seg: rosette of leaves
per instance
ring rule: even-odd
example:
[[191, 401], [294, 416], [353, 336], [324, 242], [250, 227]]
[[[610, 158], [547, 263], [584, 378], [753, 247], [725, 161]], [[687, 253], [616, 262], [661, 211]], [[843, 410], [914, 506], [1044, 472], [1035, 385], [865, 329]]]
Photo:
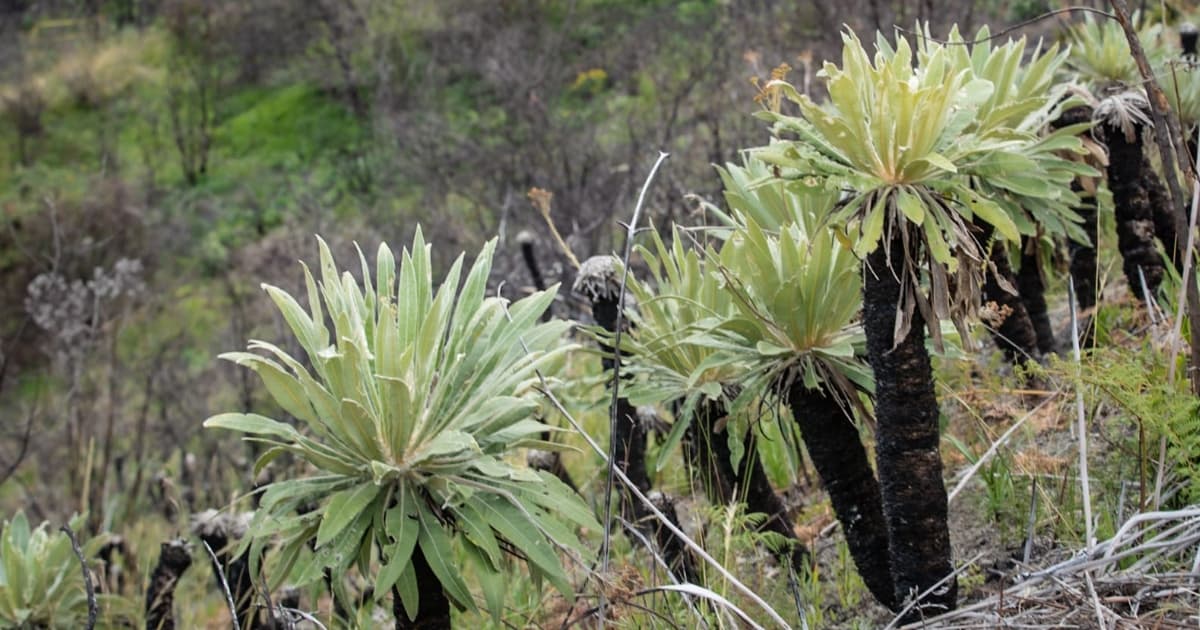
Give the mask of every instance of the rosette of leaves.
[[1083, 100], [1073, 95], [1072, 86], [1056, 80], [1069, 54], [1055, 44], [1046, 49], [1040, 47], [1027, 54], [1025, 38], [1010, 40], [1000, 46], [992, 47], [989, 28], [984, 27], [977, 32], [971, 45], [967, 46], [955, 29], [950, 35], [951, 51], [959, 57], [955, 64], [971, 68], [974, 77], [988, 81], [993, 87], [990, 95], [976, 106], [976, 117], [964, 132], [999, 138], [1020, 145], [1020, 150], [985, 154], [965, 165], [964, 171], [975, 178], [980, 189], [1005, 208], [1019, 234], [1029, 236], [1043, 234], [1068, 237], [1078, 242], [1090, 242], [1080, 226], [1081, 218], [1073, 209], [1081, 201], [1070, 185], [1076, 177], [1097, 177], [1099, 172], [1071, 156], [1084, 156], [1086, 149], [1079, 135], [1091, 129], [1087, 122], [1050, 128], [1064, 111], [1082, 104]]
[[[88, 602], [80, 566], [68, 536], [61, 532], [49, 532], [47, 522], [32, 529], [22, 510], [6, 522], [0, 535], [0, 625], [10, 628], [38, 628], [83, 627], [87, 620]], [[104, 540], [97, 538], [85, 543], [82, 547], [85, 557], [93, 557]], [[84, 520], [77, 516], [71, 526], [76, 529]]]
[[710, 204], [706, 207], [725, 225], [735, 227], [743, 223], [737, 214], [752, 220], [764, 229], [770, 231], [778, 231], [781, 227], [791, 223], [799, 224], [805, 231], [813, 230], [821, 224], [828, 213], [841, 199], [841, 191], [807, 185], [803, 182], [792, 182], [785, 184], [778, 179], [770, 166], [764, 162], [743, 153], [741, 164], [728, 163], [716, 167], [723, 184], [722, 194], [732, 214]]
[[1160, 82], [1170, 105], [1176, 111], [1192, 149], [1194, 149], [1197, 128], [1200, 124], [1200, 69], [1196, 65], [1195, 58], [1189, 60], [1171, 63], [1166, 71], [1166, 75]]
[[651, 246], [635, 245], [635, 253], [645, 261], [649, 271], [649, 282], [630, 276], [627, 288], [636, 299], [639, 308], [628, 312], [633, 324], [630, 331], [622, 337], [622, 349], [632, 355], [627, 369], [639, 378], [624, 391], [635, 404], [652, 404], [682, 400], [683, 421], [676, 423], [656, 466], [661, 470], [672, 447], [679, 442], [688, 422], [686, 418], [702, 398], [717, 400], [726, 396], [725, 387], [741, 375], [740, 366], [709, 363], [717, 350], [702, 342], [712, 328], [723, 324], [734, 311], [733, 299], [722, 287], [719, 277], [712, 275], [704, 259], [716, 253], [710, 248], [704, 253], [684, 244], [690, 238], [685, 231], [677, 228], [670, 245], [666, 244], [657, 230], [651, 230]]
[[[1140, 86], [1142, 79], [1125, 34], [1117, 20], [1107, 18], [1098, 20], [1088, 12], [1082, 22], [1077, 23], [1065, 33], [1065, 38], [1070, 45], [1068, 62], [1076, 77], [1096, 93], [1114, 88]], [[1144, 51], [1152, 67], [1160, 69], [1171, 51], [1171, 46], [1160, 23], [1142, 23], [1140, 15], [1136, 14], [1132, 17]]]
[[[988, 102], [995, 89], [991, 81], [979, 78], [949, 46], [927, 43], [915, 68], [912, 48], [904, 37], [894, 47], [880, 36], [874, 61], [851, 31], [845, 34], [842, 67], [827, 62], [820, 75], [827, 79], [830, 101], [820, 105], [785, 83], [774, 81], [767, 87], [779, 90], [800, 108], [799, 117], [766, 110], [759, 115], [772, 122], [776, 137], [796, 137], [753, 150], [753, 156], [775, 166], [783, 179], [804, 181], [820, 189], [849, 191], [825, 220], [843, 229], [860, 258], [879, 249], [886, 233], [908, 263], [896, 271], [905, 288], [895, 330], [900, 337], [910, 329], [910, 313], [919, 313], [925, 320], [953, 322], [966, 341], [967, 322], [977, 309], [985, 256], [971, 226], [976, 219], [993, 227], [1001, 238], [1019, 241], [1019, 231], [1010, 212], [973, 187], [973, 178], [987, 178], [994, 186], [1008, 190], [1026, 183], [1015, 165], [1028, 165], [1029, 141], [991, 129], [986, 133], [970, 132], [980, 106]], [[920, 266], [928, 270], [928, 291], [916, 272]], [[931, 326], [930, 335], [940, 344], [940, 326]], [[894, 227], [908, 225], [904, 239]]]
[[788, 372], [810, 389], [829, 383], [848, 402], [857, 397], [856, 391], [870, 391], [873, 387], [870, 369], [858, 358], [863, 346], [862, 330], [855, 321], [861, 308], [861, 276], [858, 259], [824, 227], [809, 232], [797, 223], [784, 224], [777, 232], [768, 233], [753, 219], [740, 215], [741, 226], [730, 234], [718, 255], [720, 275], [737, 308], [735, 315], [720, 328], [721, 336], [736, 344], [723, 347], [747, 365], [742, 379], [750, 391], [768, 391]]
[[[378, 249], [374, 284], [362, 253], [362, 285], [347, 272], [339, 274], [326, 243], [320, 242], [320, 283], [305, 269], [308, 310], [282, 289], [264, 285], [308, 357], [308, 366], [273, 344], [252, 340], [251, 351], [221, 355], [256, 371], [280, 407], [299, 425], [250, 414], [223, 414], [207, 419], [205, 426], [243, 431], [269, 447], [256, 465], [260, 468], [284, 452], [309, 464], [314, 474], [268, 485], [244, 543], [259, 548], [278, 539], [278, 567], [271, 577], [302, 585], [320, 578], [324, 569], [338, 576], [352, 565], [373, 578], [377, 599], [394, 589], [393, 610], [399, 621], [402, 603], [408, 618], [450, 623], [447, 598], [463, 609], [477, 608], [464, 577], [463, 560], [475, 570], [488, 610], [498, 616], [505, 601], [506, 554], [523, 560], [534, 579], [545, 579], [565, 594], [573, 591], [557, 552], [591, 555], [574, 532], [575, 525], [598, 530], [593, 514], [554, 476], [513, 464], [513, 451], [519, 447], [557, 448], [539, 438], [551, 428], [536, 420], [538, 370], [572, 347], [562, 340], [568, 321], [538, 322], [555, 295], [553, 287], [510, 304], [486, 294], [495, 241], [486, 244], [460, 286], [463, 257], [457, 259], [436, 291], [432, 279], [430, 249], [418, 231], [410, 251], [404, 250], [399, 267], [386, 244]], [[318, 506], [300, 515], [302, 506]]]

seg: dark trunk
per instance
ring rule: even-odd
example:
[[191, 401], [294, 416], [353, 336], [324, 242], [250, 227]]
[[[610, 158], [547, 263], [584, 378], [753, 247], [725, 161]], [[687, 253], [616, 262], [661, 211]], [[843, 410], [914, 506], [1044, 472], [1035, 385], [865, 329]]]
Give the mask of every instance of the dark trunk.
[[[877, 456], [883, 506], [889, 540], [889, 552], [897, 601], [900, 605], [946, 580], [918, 603], [907, 616], [911, 621], [950, 610], [956, 606], [957, 580], [951, 574], [951, 551], [947, 523], [948, 505], [939, 450], [939, 412], [929, 355], [925, 346], [925, 322], [918, 308], [913, 310], [910, 330], [903, 339], [894, 339], [895, 322], [900, 302], [901, 285], [897, 278], [905, 263], [900, 229], [912, 229], [906, 224], [892, 228], [898, 233], [868, 256], [864, 274], [864, 327], [869, 357], [876, 378]], [[909, 242], [921, 243], [915, 232]], [[921, 260], [919, 252], [913, 251], [912, 259]], [[890, 255], [884, 246], [890, 244]]]
[[[560, 453], [556, 451], [530, 451], [526, 462], [533, 468], [551, 473], [573, 490], [578, 490], [562, 462]], [[534, 250], [534, 241], [533, 236], [526, 232], [521, 232], [517, 238], [523, 259], [527, 267], [536, 290], [543, 292], [546, 288], [546, 284], [537, 262]], [[541, 314], [541, 321], [548, 322], [553, 316], [553, 303]], [[542, 433], [542, 440], [550, 441], [551, 435], [548, 430]]]
[[1184, 55], [1196, 55], [1197, 51], [1197, 43], [1200, 32], [1194, 24], [1186, 23], [1179, 26], [1180, 45]]
[[414, 550], [411, 561], [415, 572], [418, 592], [418, 611], [416, 620], [410, 620], [404, 609], [398, 590], [393, 586], [392, 593], [393, 599], [392, 608], [396, 630], [436, 630], [447, 629], [451, 627], [450, 603], [439, 580], [424, 557], [424, 552], [418, 548]]
[[[1090, 239], [1090, 244], [1080, 244], [1073, 241], [1068, 242], [1071, 260], [1070, 272], [1075, 291], [1078, 313], [1081, 318], [1080, 325], [1080, 346], [1086, 348], [1094, 347], [1095, 338], [1093, 321], [1094, 311], [1097, 301], [1097, 259], [1096, 248], [1098, 228], [1097, 206], [1094, 198], [1086, 198], [1075, 210], [1084, 220], [1082, 227]], [[1079, 193], [1083, 188], [1074, 183], [1073, 188]]]
[[[539, 291], [544, 291], [547, 286], [536, 257], [534, 246], [534, 238], [529, 232], [521, 232], [517, 238], [523, 259], [528, 270], [534, 287]], [[541, 316], [541, 321], [549, 321], [553, 317], [554, 305], [552, 302]]]
[[[1011, 269], [1006, 242], [992, 242], [990, 249], [990, 265], [985, 275], [983, 290], [983, 300], [986, 305], [994, 306], [994, 317], [987, 323], [993, 339], [1010, 363], [1021, 364], [1029, 360], [1036, 360], [1040, 357], [1037, 334], [1030, 316], [1020, 295], [1013, 292], [1017, 290], [1017, 280]], [[987, 243], [992, 239], [993, 227], [982, 221], [977, 221], [976, 226], [981, 229], [980, 242]]]
[[841, 524], [852, 557], [867, 587], [879, 602], [890, 609], [897, 610], [897, 604], [888, 553], [888, 536], [882, 510], [880, 488], [857, 428], [836, 400], [820, 389], [809, 389], [797, 378], [788, 390], [788, 403], [812, 461], [830, 498], [834, 510]]
[[1021, 266], [1017, 276], [1017, 286], [1023, 304], [1035, 331], [1038, 351], [1044, 356], [1056, 351], [1056, 343], [1048, 312], [1045, 296], [1045, 285], [1040, 263], [1039, 242], [1036, 237], [1022, 237], [1022, 249]]
[[181, 576], [190, 566], [192, 560], [184, 540], [179, 539], [162, 543], [160, 557], [150, 577], [150, 582], [146, 592], [145, 614], [146, 612], [146, 630], [174, 630], [176, 626], [174, 616], [174, 590]]
[[728, 418], [724, 403], [707, 399], [699, 404], [689, 427], [689, 449], [706, 491], [712, 503], [725, 504], [740, 498], [746, 503], [747, 512], [766, 514], [767, 520], [761, 525], [760, 530], [775, 532], [795, 542], [790, 559], [793, 568], [799, 572], [806, 565], [808, 553], [806, 548], [799, 540], [792, 527], [792, 520], [782, 499], [771, 486], [757, 454], [756, 437], [752, 429], [744, 437], [744, 452], [737, 470], [733, 467], [731, 451], [723, 428], [717, 429]]
[[[1139, 128], [1132, 141], [1128, 140], [1119, 128], [1105, 126], [1104, 132], [1109, 150], [1108, 181], [1113, 197], [1119, 249], [1123, 258], [1123, 270], [1131, 290], [1138, 300], [1144, 300], [1146, 293], [1154, 295], [1161, 283], [1164, 271], [1162, 260], [1154, 244], [1155, 228], [1155, 214], [1151, 204], [1148, 181], [1158, 176], [1147, 168], [1149, 164], [1144, 155], [1141, 131]], [[1145, 290], [1140, 274], [1144, 274]]]
[[[1071, 184], [1072, 190], [1080, 197], [1081, 203], [1073, 209], [1083, 220], [1080, 226], [1090, 240], [1087, 245], [1068, 240], [1070, 259], [1070, 272], [1076, 295], [1077, 305], [1080, 317], [1080, 347], [1092, 347], [1094, 343], [1094, 332], [1092, 324], [1092, 317], [1097, 298], [1097, 274], [1096, 253], [1098, 229], [1095, 191], [1100, 181], [1089, 178], [1090, 185], [1086, 186], [1078, 176]], [[1081, 105], [1066, 111], [1050, 125], [1054, 128], [1091, 121], [1093, 117], [1093, 108]]]
[[[614, 442], [613, 451], [616, 463], [638, 489], [644, 492], [650, 488], [650, 482], [645, 463], [645, 453], [648, 433], [638, 420], [636, 409], [626, 398], [620, 396], [617, 400], [616, 422], [612, 429], [611, 438]], [[612, 334], [616, 330], [617, 310], [616, 295], [611, 299], [598, 299], [592, 302], [593, 317], [600, 326]], [[610, 371], [614, 368], [613, 348], [604, 345], [601, 350], [606, 354], [602, 361], [605, 371]]]
[[[650, 492], [651, 484], [645, 460], [648, 430], [640, 420], [636, 407], [623, 397], [618, 397], [615, 410], [616, 420], [610, 431], [614, 463], [642, 493]], [[622, 510], [626, 517], [654, 537], [668, 566], [686, 581], [698, 582], [694, 561], [686, 546], [658, 522], [651, 512], [628, 492], [621, 492]], [[618, 308], [616, 291], [606, 295], [593, 296], [592, 303], [593, 319], [610, 334], [616, 331]], [[602, 362], [605, 371], [611, 371], [615, 367], [614, 348], [601, 344], [601, 350], [605, 353]], [[670, 510], [659, 509], [678, 526], [673, 499], [663, 494], [660, 503], [671, 506]], [[622, 318], [623, 325], [627, 325], [628, 319]]]
[[534, 286], [538, 291], [545, 290], [545, 282], [539, 266], [536, 260], [532, 238], [521, 239], [519, 243], [523, 259], [530, 274]]
[[1144, 183], [1146, 187], [1152, 209], [1155, 234], [1162, 243], [1176, 270], [1182, 272], [1183, 266], [1183, 260], [1180, 249], [1177, 245], [1178, 238], [1175, 227], [1171, 200], [1164, 184], [1153, 168], [1148, 157], [1143, 153], [1142, 171], [1147, 174]]
[[[646, 509], [640, 505], [635, 512], [642, 519], [641, 528], [650, 532], [665, 562], [678, 580], [695, 584], [700, 584], [700, 577], [694, 565], [690, 551], [677, 536]], [[663, 515], [667, 517], [676, 528], [680, 528], [674, 497], [658, 491], [651, 491], [647, 497]]]

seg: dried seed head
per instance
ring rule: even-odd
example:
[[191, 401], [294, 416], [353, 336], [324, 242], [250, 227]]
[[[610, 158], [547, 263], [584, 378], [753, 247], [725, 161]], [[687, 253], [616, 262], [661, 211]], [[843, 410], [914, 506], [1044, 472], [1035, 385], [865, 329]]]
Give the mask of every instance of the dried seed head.
[[594, 256], [587, 259], [582, 263], [577, 274], [573, 289], [577, 293], [583, 294], [593, 301], [616, 299], [620, 286], [616, 271], [616, 259], [611, 256]]
[[522, 230], [516, 235], [515, 240], [518, 245], [523, 247], [527, 245], [532, 245], [536, 243], [537, 239], [535, 234], [529, 230]]
[[191, 520], [191, 531], [202, 539], [213, 538], [223, 538], [228, 541], [239, 540], [246, 534], [251, 520], [253, 516], [253, 512], [231, 513], [210, 509], [193, 516]]
[[527, 462], [530, 467], [537, 470], [550, 471], [555, 467], [555, 454], [549, 451], [539, 450], [530, 450], [527, 455]]

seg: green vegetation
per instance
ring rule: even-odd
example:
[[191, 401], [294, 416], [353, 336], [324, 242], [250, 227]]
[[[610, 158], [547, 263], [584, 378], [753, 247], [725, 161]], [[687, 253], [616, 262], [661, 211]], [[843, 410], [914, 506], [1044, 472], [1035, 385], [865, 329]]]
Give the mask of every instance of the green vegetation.
[[[100, 625], [283, 625], [300, 610], [327, 626], [559, 627], [605, 623], [617, 627], [880, 627], [980, 601], [971, 622], [1083, 626], [1087, 583], [1120, 591], [1132, 577], [1162, 579], [1164, 589], [1104, 605], [1129, 625], [1168, 625], [1190, 614], [1200, 442], [1185, 350], [1192, 328], [1178, 303], [1182, 273], [1171, 208], [1152, 149], [1149, 105], [1120, 27], [1091, 15], [1071, 16], [1057, 43], [1031, 45], [1048, 23], [1002, 30], [1049, 3], [858, 0], [806, 4], [597, 0], [582, 2], [121, 0], [13, 4], [0, 23], [0, 418], [0, 626], [82, 628], [86, 607], [80, 566], [57, 525], [73, 515], [100, 598]], [[1195, 126], [1200, 84], [1174, 45], [1173, 4], [1141, 21], [1152, 64], [1186, 126]], [[626, 225], [657, 149], [672, 154], [649, 187], [638, 226]], [[1069, 281], [1078, 294], [1083, 356], [1070, 356]], [[635, 488], [609, 482], [604, 446]], [[318, 269], [296, 271], [319, 233]], [[1068, 556], [1086, 546], [1091, 554], [1086, 577]]]
[[[551, 427], [528, 418], [538, 404], [532, 399], [538, 371], [572, 348], [561, 341], [567, 322], [536, 323], [555, 293], [541, 292], [508, 306], [485, 295], [494, 243], [487, 243], [459, 289], [460, 257], [434, 294], [429, 250], [418, 229], [411, 251], [405, 250], [399, 268], [386, 244], [378, 250], [375, 282], [358, 287], [350, 274], [339, 275], [328, 247], [321, 241], [320, 284], [306, 271], [309, 312], [278, 287], [265, 286], [308, 356], [316, 376], [277, 346], [261, 341], [250, 344], [283, 362], [249, 352], [221, 355], [257, 372], [280, 407], [307, 427], [303, 434], [290, 424], [254, 414], [225, 413], [208, 419], [205, 426], [248, 432], [270, 446], [256, 465], [257, 470], [288, 451], [314, 467], [321, 474], [276, 482], [266, 488], [249, 530], [253, 548], [278, 540], [281, 548], [276, 578], [304, 586], [328, 571], [340, 576], [353, 564], [369, 576], [372, 546], [379, 545], [382, 563], [373, 581], [380, 600], [395, 586], [410, 619], [450, 619], [445, 596], [462, 608], [475, 610], [474, 601], [451, 557], [453, 540], [468, 553], [494, 619], [502, 615], [505, 597], [500, 543], [524, 560], [535, 579], [545, 578], [569, 598], [573, 591], [555, 553], [556, 545], [572, 549], [583, 563], [591, 552], [576, 539], [567, 523], [599, 531], [591, 512], [555, 477], [510, 464], [504, 458], [517, 447], [545, 445], [536, 438]], [[438, 590], [431, 580], [444, 591], [443, 601], [420, 601]], [[298, 560], [313, 539], [315, 553]], [[325, 316], [335, 323], [333, 331], [326, 330]], [[364, 279], [371, 274], [362, 258]]]
[[[27, 628], [79, 626], [87, 619], [88, 601], [84, 588], [80, 564], [73, 550], [71, 541], [64, 532], [48, 532], [48, 522], [31, 529], [24, 512], [19, 511], [10, 519], [6, 519], [0, 533], [0, 620], [6, 627]], [[101, 541], [97, 539], [84, 546], [84, 553], [90, 556], [95, 553]], [[75, 519], [75, 527], [82, 523], [82, 519]]]

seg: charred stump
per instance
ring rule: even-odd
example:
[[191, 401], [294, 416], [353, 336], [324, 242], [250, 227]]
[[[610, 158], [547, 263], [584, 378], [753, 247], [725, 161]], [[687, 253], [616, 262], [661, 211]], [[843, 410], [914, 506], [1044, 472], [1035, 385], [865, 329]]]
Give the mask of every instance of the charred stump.
[[145, 602], [146, 630], [175, 630], [176, 626], [174, 614], [174, 591], [179, 580], [185, 571], [190, 567], [192, 560], [185, 541], [181, 539], [161, 543], [161, 552], [157, 563], [151, 574]]
[[97, 552], [97, 556], [101, 561], [101, 574], [99, 582], [102, 590], [111, 593], [120, 593], [124, 591], [126, 580], [126, 572], [125, 568], [132, 565], [129, 547], [123, 537], [118, 535], [113, 535], [103, 544]]

